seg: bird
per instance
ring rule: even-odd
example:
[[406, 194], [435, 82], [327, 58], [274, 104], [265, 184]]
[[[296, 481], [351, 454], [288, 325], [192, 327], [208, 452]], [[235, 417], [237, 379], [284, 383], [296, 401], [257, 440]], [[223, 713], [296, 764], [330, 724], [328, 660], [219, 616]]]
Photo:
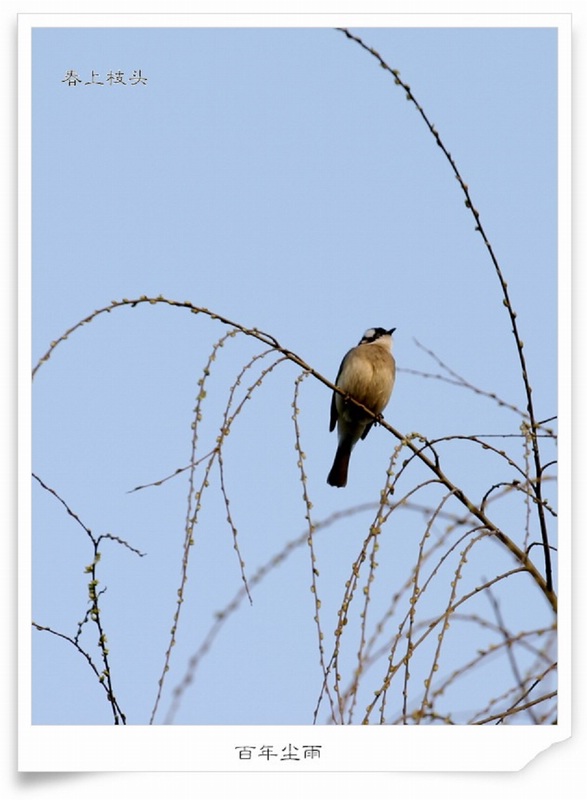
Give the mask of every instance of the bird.
[[330, 433], [337, 427], [338, 443], [334, 461], [326, 481], [332, 487], [344, 487], [347, 483], [350, 455], [356, 443], [361, 439], [365, 439], [375, 420], [348, 399], [353, 398], [380, 417], [390, 399], [395, 381], [395, 362], [392, 352], [392, 338], [395, 328], [374, 327], [366, 331], [357, 346], [350, 349], [342, 359], [335, 382], [337, 387], [344, 392], [344, 396], [333, 390], [330, 412]]

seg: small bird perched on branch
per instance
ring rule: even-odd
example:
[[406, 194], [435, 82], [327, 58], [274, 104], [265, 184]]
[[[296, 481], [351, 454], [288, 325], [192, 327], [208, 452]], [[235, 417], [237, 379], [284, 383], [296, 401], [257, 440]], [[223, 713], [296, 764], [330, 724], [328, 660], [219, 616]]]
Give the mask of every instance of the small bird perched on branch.
[[395, 361], [391, 353], [393, 328], [388, 330], [380, 327], [367, 329], [358, 345], [347, 352], [341, 363], [335, 383], [344, 392], [346, 396], [333, 392], [330, 416], [330, 432], [338, 425], [338, 445], [333, 464], [327, 479], [329, 485], [337, 487], [346, 487], [351, 450], [360, 439], [365, 439], [374, 422], [373, 418], [366, 415], [364, 411], [354, 404], [349, 398], [354, 399], [369, 409], [376, 415], [381, 415], [390, 398], [395, 383]]

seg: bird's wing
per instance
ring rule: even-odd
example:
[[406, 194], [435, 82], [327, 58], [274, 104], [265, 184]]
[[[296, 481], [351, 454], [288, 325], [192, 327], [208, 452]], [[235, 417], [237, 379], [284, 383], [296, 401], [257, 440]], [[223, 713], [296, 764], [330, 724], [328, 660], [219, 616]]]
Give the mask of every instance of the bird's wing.
[[[335, 429], [338, 418], [338, 411], [336, 406], [336, 402], [337, 392], [333, 391], [332, 395], [330, 411], [330, 425], [329, 429], [331, 433]], [[338, 370], [335, 382], [337, 386], [348, 352], [342, 360]]]
[[373, 425], [373, 420], [366, 425], [366, 426], [361, 436], [361, 440], [365, 439], [370, 430]]
[[331, 433], [335, 429], [338, 418], [338, 412], [336, 406], [336, 392], [333, 392], [332, 395], [330, 411], [330, 424], [329, 429]]

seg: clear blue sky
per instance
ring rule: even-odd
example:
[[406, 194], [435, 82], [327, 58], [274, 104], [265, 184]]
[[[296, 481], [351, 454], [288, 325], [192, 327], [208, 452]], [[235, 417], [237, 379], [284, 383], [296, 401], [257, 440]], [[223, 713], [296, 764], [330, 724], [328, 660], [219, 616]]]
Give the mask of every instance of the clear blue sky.
[[[518, 433], [518, 416], [468, 392], [404, 370], [439, 371], [417, 340], [470, 382], [521, 408], [525, 405], [515, 350], [495, 273], [450, 167], [406, 96], [374, 58], [333, 29], [35, 29], [33, 37], [33, 364], [69, 326], [116, 299], [158, 295], [200, 306], [271, 334], [333, 381], [342, 354], [371, 326], [396, 327], [397, 386], [385, 416], [399, 431], [425, 435]], [[33, 388], [33, 469], [95, 533], [112, 533], [147, 555], [143, 559], [109, 541], [102, 548], [100, 587], [117, 697], [131, 724], [148, 723], [169, 637], [181, 564], [187, 490], [187, 475], [136, 493], [128, 490], [163, 478], [188, 463], [197, 380], [223, 325], [175, 308], [148, 305], [105, 314], [61, 344], [38, 373]], [[505, 274], [523, 337], [538, 420], [557, 414], [557, 34], [553, 28], [355, 29], [405, 79], [455, 159]], [[226, 624], [199, 667], [173, 721], [186, 724], [310, 724], [321, 686], [309, 552], [305, 543], [259, 584]], [[239, 417], [225, 448], [225, 476], [247, 576], [306, 529], [291, 410], [296, 369], [285, 364], [272, 372]], [[186, 602], [156, 723], [164, 721], [175, 688], [219, 611], [243, 585], [216, 473], [191, 553]], [[89, 540], [49, 493], [33, 486], [33, 614], [35, 621], [72, 635], [85, 611]], [[315, 522], [361, 504], [377, 502], [394, 439], [377, 428], [354, 452], [348, 489], [336, 491], [324, 483], [336, 444], [328, 429], [329, 391], [308, 379], [301, 387], [299, 422]], [[95, 678], [71, 646], [47, 633], [33, 633], [33, 722], [48, 724], [111, 724], [111, 713]], [[321, 532], [316, 542], [323, 625], [329, 642], [346, 581], [372, 516], [368, 511]], [[424, 522], [408, 515], [391, 524], [381, 549], [373, 616], [376, 620], [413, 563]], [[226, 393], [241, 367], [260, 348], [241, 337], [226, 344], [213, 366], [198, 451], [203, 456], [214, 446]], [[510, 474], [456, 446], [445, 453], [445, 470], [474, 497]], [[470, 570], [471, 586], [509, 562], [492, 543]], [[521, 629], [527, 623], [513, 593], [507, 606]], [[476, 685], [462, 687], [464, 709], [475, 705]], [[108, 71], [123, 71], [127, 84], [108, 85]], [[77, 87], [63, 82], [69, 69], [83, 80]], [[132, 71], [140, 69], [146, 84], [130, 85]]]

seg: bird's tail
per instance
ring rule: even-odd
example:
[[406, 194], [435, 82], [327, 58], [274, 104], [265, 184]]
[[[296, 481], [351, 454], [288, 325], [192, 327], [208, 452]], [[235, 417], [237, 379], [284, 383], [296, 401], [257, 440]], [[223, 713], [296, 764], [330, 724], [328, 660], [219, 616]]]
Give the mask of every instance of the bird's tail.
[[344, 487], [347, 483], [348, 470], [351, 451], [351, 447], [343, 441], [338, 445], [333, 464], [331, 469], [327, 478], [327, 483], [332, 486], [337, 487]]

